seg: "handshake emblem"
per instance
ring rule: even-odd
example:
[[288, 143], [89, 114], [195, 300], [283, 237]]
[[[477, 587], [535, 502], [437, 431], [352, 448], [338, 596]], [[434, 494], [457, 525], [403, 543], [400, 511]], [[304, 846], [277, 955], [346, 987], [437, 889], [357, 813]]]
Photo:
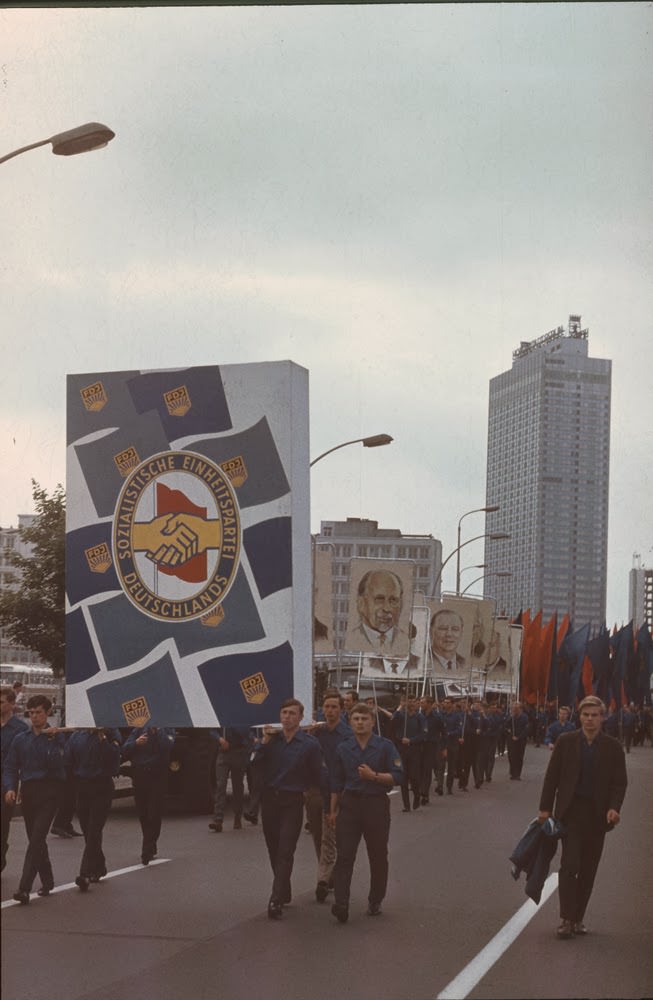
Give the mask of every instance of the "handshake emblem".
[[132, 530], [132, 541], [135, 551], [144, 551], [147, 558], [161, 568], [173, 570], [183, 565], [195, 556], [200, 555], [210, 549], [219, 549], [222, 541], [221, 524], [219, 520], [207, 520], [194, 514], [184, 512], [160, 515], [148, 522], [134, 522]]

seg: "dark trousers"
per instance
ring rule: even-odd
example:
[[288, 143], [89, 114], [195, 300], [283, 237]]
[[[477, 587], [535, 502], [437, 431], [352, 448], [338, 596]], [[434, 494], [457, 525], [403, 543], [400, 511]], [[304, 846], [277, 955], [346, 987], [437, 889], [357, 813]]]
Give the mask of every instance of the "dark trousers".
[[485, 766], [485, 772], [484, 777], [485, 781], [491, 781], [493, 773], [497, 751], [499, 735], [498, 733], [493, 733], [488, 736], [488, 745]]
[[566, 833], [562, 840], [562, 854], [559, 875], [559, 902], [561, 919], [577, 922], [582, 922], [592, 890], [604, 843], [605, 832], [602, 826], [602, 818], [598, 816], [591, 800], [575, 797], [566, 815], [564, 821]]
[[57, 810], [52, 822], [52, 827], [63, 829], [68, 831], [72, 827], [76, 804], [76, 793], [77, 791], [75, 778], [71, 775], [66, 777], [65, 781], [61, 783], [61, 787]]
[[161, 829], [167, 783], [167, 769], [150, 771], [139, 768], [132, 768], [135, 805], [142, 831], [142, 855], [151, 858], [157, 853], [157, 844]]
[[510, 776], [512, 778], [519, 778], [522, 772], [526, 743], [526, 739], [513, 739], [511, 735], [507, 735], [506, 740], [507, 744]]
[[296, 845], [303, 826], [304, 806], [304, 792], [279, 791], [269, 788], [264, 788], [262, 798], [262, 826], [273, 874], [271, 899], [282, 904], [291, 901], [291, 879]]
[[412, 791], [416, 801], [418, 804], [420, 799], [421, 777], [421, 746], [418, 744], [406, 745], [399, 743], [399, 751], [403, 766], [404, 776], [401, 786], [401, 792], [404, 808], [410, 808], [409, 787]]
[[29, 843], [26, 852], [19, 887], [20, 892], [30, 892], [37, 872], [44, 888], [52, 888], [55, 884], [47, 846], [47, 838], [53, 818], [58, 808], [62, 782], [49, 779], [38, 779], [22, 783], [21, 789], [22, 810]]
[[463, 743], [460, 747], [458, 775], [459, 773], [459, 787], [463, 788], [467, 788], [470, 773], [474, 761], [476, 750], [476, 735], [467, 735]]
[[475, 754], [473, 764], [473, 774], [476, 787], [480, 787], [484, 781], [487, 771], [490, 748], [490, 737], [486, 734], [479, 734], [476, 738], [476, 743]]
[[434, 742], [426, 742], [422, 744], [421, 769], [421, 795], [425, 798], [429, 799], [432, 777], [437, 761], [437, 744]]
[[305, 802], [306, 818], [313, 841], [318, 862], [321, 854], [324, 805], [322, 794], [319, 788], [314, 787], [309, 789], [305, 794]]
[[247, 780], [249, 795], [249, 799], [247, 812], [249, 816], [258, 817], [261, 805], [261, 800], [263, 788], [262, 775], [262, 770], [260, 766], [253, 766], [249, 765], [247, 769]]
[[1, 870], [4, 870], [6, 863], [6, 859], [8, 848], [8, 842], [11, 819], [14, 811], [14, 806], [6, 803], [3, 795], [1, 806]]
[[108, 777], [77, 779], [77, 812], [85, 841], [85, 846], [80, 865], [80, 875], [87, 878], [93, 876], [102, 877], [107, 873], [105, 856], [103, 852], [103, 830], [111, 807], [113, 795], [113, 780]]
[[249, 752], [246, 748], [236, 748], [228, 750], [220, 750], [217, 755], [215, 767], [216, 783], [214, 810], [214, 819], [221, 822], [224, 818], [228, 777], [231, 776], [232, 790], [232, 803], [235, 818], [240, 818], [243, 812], [244, 794], [244, 780], [247, 767]]
[[460, 745], [456, 736], [447, 740], [447, 763], [446, 786], [449, 791], [452, 789], [454, 781], [457, 775], [459, 762], [459, 751]]
[[388, 842], [390, 826], [390, 809], [387, 795], [363, 795], [344, 791], [341, 799], [336, 824], [336, 844], [337, 856], [333, 875], [335, 902], [340, 905], [348, 905], [352, 875], [358, 847], [362, 836], [365, 842], [369, 862], [370, 874], [369, 903], [380, 904], [385, 897], [388, 875]]

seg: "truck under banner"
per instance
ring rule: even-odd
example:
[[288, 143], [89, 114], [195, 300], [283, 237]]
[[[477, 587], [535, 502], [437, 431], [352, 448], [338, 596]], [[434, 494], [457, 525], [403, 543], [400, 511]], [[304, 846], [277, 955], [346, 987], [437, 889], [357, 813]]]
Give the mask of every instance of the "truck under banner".
[[292, 695], [311, 705], [311, 566], [309, 508], [308, 372], [289, 361], [140, 372], [133, 371], [68, 375], [66, 586], [66, 685], [67, 724], [75, 726], [126, 726], [142, 716], [161, 726], [259, 725], [277, 720], [281, 701]]

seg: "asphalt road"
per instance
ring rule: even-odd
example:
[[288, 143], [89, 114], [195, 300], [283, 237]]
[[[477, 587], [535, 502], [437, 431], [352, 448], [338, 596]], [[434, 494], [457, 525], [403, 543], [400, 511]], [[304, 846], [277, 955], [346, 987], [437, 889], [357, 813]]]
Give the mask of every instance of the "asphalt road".
[[[4, 1000], [180, 1000], [239, 1000], [251, 997], [291, 1000], [435, 1000], [439, 997], [510, 998], [637, 998], [653, 996], [653, 950], [651, 946], [651, 830], [653, 826], [653, 748], [636, 748], [628, 757], [629, 786], [620, 827], [608, 837], [586, 921], [592, 933], [583, 939], [556, 941], [557, 892], [536, 908], [509, 874], [508, 856], [535, 812], [548, 751], [528, 746], [522, 782], [508, 781], [506, 757], [497, 761], [493, 784], [432, 800], [429, 806], [404, 815], [398, 793], [393, 795], [389, 890], [380, 919], [366, 917], [367, 861], [362, 847], [353, 881], [349, 924], [339, 925], [330, 914], [331, 897], [321, 906], [314, 898], [316, 864], [310, 835], [301, 834], [293, 878], [293, 902], [276, 923], [265, 915], [271, 879], [261, 826], [232, 831], [230, 815], [220, 836], [208, 831], [208, 817], [167, 815], [159, 843], [160, 861], [145, 868], [139, 864], [140, 833], [131, 800], [116, 801], [105, 831], [105, 851], [111, 876], [83, 895], [73, 885], [81, 854], [80, 840], [49, 839], [58, 891], [47, 899], [34, 898], [26, 908], [10, 901], [17, 884], [25, 843], [22, 819], [12, 820], [8, 865], [2, 876], [2, 983]], [[519, 932], [510, 932], [516, 919], [524, 925]]]

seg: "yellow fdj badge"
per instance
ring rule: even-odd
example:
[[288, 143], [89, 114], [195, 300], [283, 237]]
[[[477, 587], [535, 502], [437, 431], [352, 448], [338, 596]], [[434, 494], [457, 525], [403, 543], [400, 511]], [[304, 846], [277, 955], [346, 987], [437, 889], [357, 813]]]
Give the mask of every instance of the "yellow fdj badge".
[[125, 719], [129, 726], [134, 727], [142, 727], [152, 718], [145, 697], [141, 696], [121, 704]]
[[185, 385], [164, 393], [164, 400], [168, 411], [171, 416], [182, 417], [188, 412], [192, 405], [188, 391]]
[[122, 478], [126, 478], [139, 465], [140, 459], [134, 447], [131, 446], [113, 457]]
[[102, 382], [98, 382], [81, 389], [80, 392], [84, 406], [90, 412], [98, 412], [106, 405], [108, 398]]
[[269, 690], [264, 677], [260, 672], [243, 679], [240, 683], [241, 689], [247, 702], [251, 704], [262, 704], [269, 695]]
[[244, 459], [240, 455], [232, 459], [221, 462], [221, 467], [227, 475], [232, 484], [235, 488], [242, 486], [248, 477], [248, 474]]
[[225, 618], [225, 612], [222, 606], [218, 605], [207, 614], [203, 616], [199, 619], [202, 625], [208, 627], [218, 627]]
[[108, 546], [105, 542], [98, 545], [85, 550], [85, 554], [89, 568], [93, 573], [104, 573], [112, 566], [112, 557]]

